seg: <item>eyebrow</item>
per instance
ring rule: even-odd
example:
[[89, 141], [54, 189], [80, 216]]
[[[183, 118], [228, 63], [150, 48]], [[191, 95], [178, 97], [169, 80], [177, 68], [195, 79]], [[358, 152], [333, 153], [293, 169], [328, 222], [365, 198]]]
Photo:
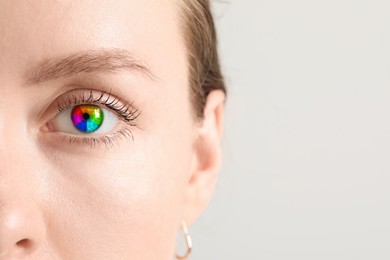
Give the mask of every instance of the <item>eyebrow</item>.
[[153, 79], [156, 77], [145, 63], [135, 58], [129, 51], [122, 49], [100, 49], [96, 50], [91, 50], [72, 54], [64, 58], [45, 60], [26, 72], [26, 82], [30, 85], [35, 85], [46, 81], [70, 77], [80, 73], [107, 72], [133, 71], [137, 71]]

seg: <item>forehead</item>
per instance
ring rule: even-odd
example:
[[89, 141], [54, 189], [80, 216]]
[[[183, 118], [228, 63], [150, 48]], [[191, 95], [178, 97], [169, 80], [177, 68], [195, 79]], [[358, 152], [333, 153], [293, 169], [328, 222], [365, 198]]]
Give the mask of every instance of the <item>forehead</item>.
[[[166, 63], [170, 60], [169, 56], [170, 52], [175, 52], [176, 58], [179, 50], [184, 50], [181, 32], [176, 8], [171, 0], [79, 0], [75, 1], [63, 0], [36, 0], [32, 1], [16, 0], [10, 1], [0, 0], [0, 74], [7, 68], [14, 66], [14, 70], [19, 70], [25, 65], [52, 57], [71, 54], [80, 51], [103, 48], [119, 48], [128, 50], [149, 63], [147, 64], [158, 69], [163, 69], [162, 58]], [[5, 62], [8, 66], [3, 66]]]

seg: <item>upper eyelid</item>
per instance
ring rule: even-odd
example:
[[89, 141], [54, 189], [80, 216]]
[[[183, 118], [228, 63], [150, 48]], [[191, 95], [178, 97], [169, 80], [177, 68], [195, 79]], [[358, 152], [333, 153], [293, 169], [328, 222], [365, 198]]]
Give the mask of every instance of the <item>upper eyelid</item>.
[[[82, 90], [72, 90], [70, 93], [68, 92], [62, 95], [57, 101], [57, 103], [59, 111], [61, 111], [73, 105], [77, 105], [85, 103], [85, 104], [90, 103], [102, 103], [104, 102], [100, 102], [103, 98], [104, 94], [109, 93], [111, 92], [92, 90], [84, 90], [80, 89]], [[94, 98], [93, 93], [94, 91], [99, 92], [101, 92], [98, 94], [99, 98]], [[106, 101], [110, 100], [108, 99], [113, 95], [110, 94], [106, 97]], [[88, 91], [88, 97], [84, 96], [86, 91]], [[81, 91], [83, 94], [76, 95]]]
[[[129, 103], [117, 97], [110, 92], [112, 91], [105, 91], [89, 89], [90, 90], [84, 89], [75, 89], [60, 96], [57, 100], [57, 104], [59, 111], [61, 111], [71, 106], [83, 104], [112, 104], [114, 103], [119, 104], [123, 104], [124, 107]], [[111, 98], [112, 100], [108, 102]]]
[[83, 104], [100, 104], [111, 110], [119, 116], [123, 118], [120, 118], [127, 123], [132, 126], [137, 126], [135, 121], [141, 113], [139, 109], [134, 106], [134, 101], [130, 103], [127, 101], [116, 96], [111, 91], [106, 91], [90, 89], [75, 89], [65, 93], [57, 99], [57, 105], [58, 111], [62, 111], [72, 106]]

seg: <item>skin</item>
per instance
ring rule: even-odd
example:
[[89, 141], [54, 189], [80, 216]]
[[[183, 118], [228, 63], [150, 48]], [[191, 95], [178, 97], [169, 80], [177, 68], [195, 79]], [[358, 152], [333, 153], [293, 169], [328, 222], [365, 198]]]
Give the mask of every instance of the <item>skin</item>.
[[[176, 236], [184, 219], [189, 226], [197, 219], [206, 206], [214, 189], [220, 166], [221, 157], [220, 142], [222, 132], [224, 93], [215, 90], [208, 96], [204, 120], [195, 120], [189, 96], [187, 55], [179, 14], [180, 5], [172, 0], [133, 0], [97, 1], [37, 0], [32, 1], [12, 0], [0, 0], [0, 214], [0, 259], [174, 259]], [[142, 111], [132, 127], [121, 120], [109, 131], [98, 135], [109, 135], [120, 129], [130, 128], [133, 138], [118, 138], [112, 147], [101, 144], [91, 147], [80, 142], [68, 142], [70, 134], [52, 126], [59, 113], [57, 103], [69, 97], [69, 92], [75, 90], [110, 91], [113, 97], [132, 103], [131, 109]], [[44, 65], [80, 53], [101, 53], [101, 50], [125, 50], [150, 70], [147, 74], [139, 69], [84, 71], [71, 75], [34, 82], [30, 77]]]

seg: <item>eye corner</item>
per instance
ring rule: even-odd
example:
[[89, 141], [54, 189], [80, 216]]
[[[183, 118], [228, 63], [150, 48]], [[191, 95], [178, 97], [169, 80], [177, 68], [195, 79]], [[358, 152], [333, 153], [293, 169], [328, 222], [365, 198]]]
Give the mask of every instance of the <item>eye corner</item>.
[[39, 129], [40, 131], [45, 132], [51, 132], [55, 131], [54, 127], [51, 121], [54, 119], [51, 119], [51, 120], [43, 124]]

